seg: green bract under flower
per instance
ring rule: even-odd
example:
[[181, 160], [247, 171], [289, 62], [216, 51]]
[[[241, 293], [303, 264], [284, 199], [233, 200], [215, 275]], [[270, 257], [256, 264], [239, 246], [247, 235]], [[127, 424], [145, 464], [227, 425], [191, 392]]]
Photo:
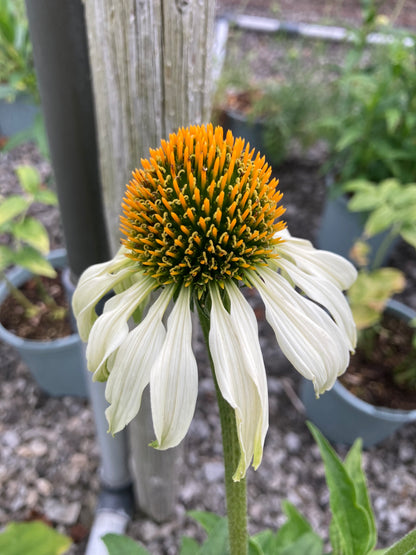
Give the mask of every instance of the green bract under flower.
[[143, 169], [134, 171], [123, 205], [122, 230], [128, 237], [122, 242], [130, 252], [129, 256], [145, 267], [145, 273], [157, 280], [160, 285], [178, 283], [204, 290], [211, 281], [222, 285], [229, 278], [243, 280], [246, 271], [277, 255], [273, 248], [279, 241], [274, 235], [286, 225], [277, 219], [283, 214], [284, 208], [278, 205], [282, 195], [277, 189], [276, 179], [270, 180], [271, 169], [260, 154], [255, 155], [241, 138], [234, 139], [230, 131], [224, 140], [222, 128], [209, 125], [179, 130], [177, 134], [170, 135], [169, 142], [163, 141], [159, 149], [150, 151], [150, 160], [142, 160]]
[[[198, 390], [198, 369], [192, 346], [192, 325], [191, 310], [197, 303], [209, 323], [208, 344], [219, 389], [223, 398], [234, 411], [241, 457], [234, 474], [235, 481], [242, 478], [251, 462], [255, 468], [260, 464], [268, 425], [268, 398], [266, 374], [259, 341], [256, 318], [243, 293], [244, 283], [257, 289], [266, 307], [266, 317], [273, 329], [281, 349], [293, 366], [306, 378], [312, 380], [317, 395], [332, 387], [336, 379], [346, 368], [356, 340], [356, 331], [350, 309], [343, 293], [355, 280], [356, 270], [348, 261], [333, 253], [317, 250], [307, 241], [291, 237], [280, 217], [284, 209], [278, 205], [281, 198], [268, 165], [240, 139], [235, 140], [229, 132], [224, 140], [222, 129], [209, 126], [182, 128], [158, 149], [150, 151], [150, 161], [142, 160], [142, 169], [134, 172], [123, 205], [122, 229], [126, 235], [123, 246], [111, 261], [88, 268], [81, 277], [73, 298], [73, 307], [81, 338], [87, 342], [87, 361], [94, 380], [107, 381], [106, 398], [110, 404], [106, 412], [111, 433], [116, 433], [125, 427], [139, 411], [143, 391], [149, 385], [156, 448], [165, 449], [176, 446], [187, 432], [194, 413]], [[130, 317], [146, 304], [148, 309], [144, 318], [133, 327], [129, 326]], [[115, 295], [106, 302], [100, 317], [95, 312], [96, 303], [111, 289]]]

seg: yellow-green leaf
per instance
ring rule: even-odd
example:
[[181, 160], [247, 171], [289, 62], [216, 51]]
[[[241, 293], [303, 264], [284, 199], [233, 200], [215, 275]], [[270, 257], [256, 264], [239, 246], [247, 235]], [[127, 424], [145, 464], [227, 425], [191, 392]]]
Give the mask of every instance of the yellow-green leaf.
[[36, 219], [31, 217], [27, 217], [22, 221], [16, 224], [13, 229], [15, 237], [21, 241], [31, 246], [45, 255], [49, 253], [49, 239], [47, 231], [41, 222]]
[[53, 206], [57, 204], [57, 197], [55, 193], [49, 189], [45, 188], [40, 188], [36, 193], [34, 197], [34, 200], [39, 203], [47, 205], [51, 205]]
[[33, 195], [38, 189], [41, 183], [40, 175], [38, 171], [35, 167], [27, 165], [22, 165], [17, 168], [16, 171], [17, 176], [22, 187], [25, 191]]
[[0, 207], [0, 226], [4, 225], [3, 224], [12, 220], [17, 216], [23, 213], [28, 208], [29, 204], [28, 200], [23, 197], [19, 195], [13, 195], [6, 198], [1, 202]]
[[5, 245], [0, 245], [0, 271], [4, 270], [13, 263], [14, 259], [14, 253], [10, 248]]
[[70, 538], [59, 533], [57, 531], [40, 521], [19, 523], [13, 522], [7, 525], [6, 529], [0, 535], [0, 554], [5, 555], [63, 555], [69, 548], [72, 542]]
[[37, 250], [29, 246], [25, 246], [16, 252], [15, 260], [18, 265], [28, 270], [32, 273], [36, 275], [42, 275], [48, 277], [56, 277], [56, 271], [52, 266]]

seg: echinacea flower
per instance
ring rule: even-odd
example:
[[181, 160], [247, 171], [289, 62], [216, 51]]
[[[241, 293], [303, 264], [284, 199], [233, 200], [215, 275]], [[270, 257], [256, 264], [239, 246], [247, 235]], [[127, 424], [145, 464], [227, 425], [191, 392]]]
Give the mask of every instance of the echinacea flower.
[[[268, 396], [265, 370], [254, 313], [243, 294], [243, 286], [256, 287], [266, 307], [266, 317], [284, 354], [298, 371], [313, 382], [317, 395], [332, 387], [336, 379], [346, 368], [356, 340], [353, 319], [343, 292], [355, 281], [356, 271], [350, 263], [338, 255], [316, 249], [307, 241], [291, 237], [281, 219], [285, 209], [279, 204], [282, 196], [265, 160], [240, 138], [234, 139], [229, 131], [224, 139], [222, 128], [209, 125], [181, 129], [150, 154], [150, 160], [142, 160], [142, 168], [134, 171], [124, 199], [121, 227], [126, 237], [120, 250], [111, 261], [90, 267], [81, 277], [72, 301], [82, 339], [87, 342], [87, 361], [94, 380], [107, 381], [106, 397], [110, 404], [106, 412], [110, 431], [116, 433], [125, 427], [139, 411], [143, 390], [150, 383], [151, 407], [157, 449], [166, 449], [177, 445], [185, 436], [193, 416], [198, 390], [197, 365], [192, 349], [191, 310], [197, 305], [210, 316], [209, 346], [217, 382], [223, 397], [234, 410], [241, 457], [233, 479], [242, 478], [252, 460], [255, 468], [260, 464], [268, 422]], [[95, 304], [110, 290], [115, 291], [98, 318], [95, 312]], [[147, 311], [139, 323], [130, 329], [128, 321], [143, 309]]]

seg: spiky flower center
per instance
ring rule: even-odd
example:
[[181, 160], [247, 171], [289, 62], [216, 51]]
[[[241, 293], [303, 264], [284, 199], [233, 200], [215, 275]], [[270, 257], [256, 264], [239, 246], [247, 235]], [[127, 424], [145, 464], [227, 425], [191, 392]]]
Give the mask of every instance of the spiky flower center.
[[205, 291], [210, 280], [221, 284], [230, 279], [243, 280], [245, 272], [275, 256], [274, 245], [279, 241], [273, 235], [286, 226], [279, 219], [285, 209], [278, 205], [282, 195], [277, 189], [278, 180], [270, 180], [271, 169], [259, 153], [253, 160], [254, 150], [240, 138], [234, 139], [230, 131], [224, 139], [222, 128], [210, 125], [182, 129], [169, 137], [169, 142], [162, 141], [160, 149], [150, 151], [150, 160], [141, 160], [142, 168], [133, 172], [133, 178], [129, 183], [123, 205], [124, 214], [121, 218], [121, 228], [126, 237], [123, 241], [131, 258], [137, 260], [147, 273], [163, 285], [175, 282]]

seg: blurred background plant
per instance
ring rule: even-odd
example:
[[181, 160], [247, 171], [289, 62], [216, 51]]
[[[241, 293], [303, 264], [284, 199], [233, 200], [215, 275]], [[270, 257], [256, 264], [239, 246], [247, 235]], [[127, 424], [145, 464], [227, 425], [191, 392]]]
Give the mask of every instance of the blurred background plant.
[[[356, 180], [345, 183], [345, 191], [354, 194], [348, 205], [350, 211], [366, 211], [368, 215], [364, 227], [363, 236], [354, 245], [351, 256], [360, 268], [357, 279], [348, 292], [348, 297], [358, 331], [358, 346], [370, 355], [373, 348], [376, 335], [381, 333], [381, 322], [383, 313], [390, 298], [404, 289], [406, 282], [405, 275], [401, 270], [391, 267], [380, 267], [380, 261], [392, 242], [399, 237], [416, 249], [416, 183], [402, 184], [396, 179], [387, 179], [377, 184], [366, 180]], [[395, 382], [405, 387], [416, 389], [416, 332], [412, 341], [413, 348], [401, 367], [393, 369]], [[381, 232], [387, 232], [372, 262], [369, 266], [369, 250], [368, 239]], [[416, 320], [411, 325], [416, 328]]]
[[344, 190], [343, 184], [349, 179], [364, 178], [377, 183], [391, 176], [406, 184], [415, 180], [416, 172], [416, 63], [415, 36], [408, 31], [400, 31], [393, 27], [394, 22], [378, 15], [376, 3], [371, 0], [363, 3], [363, 24], [356, 30], [351, 32], [352, 45], [348, 50], [344, 64], [334, 68], [337, 76], [332, 83], [332, 115], [321, 118], [319, 125], [328, 143], [329, 149], [329, 162], [326, 167], [333, 175], [339, 192]]
[[22, 194], [16, 194], [0, 199], [0, 235], [5, 243], [0, 244], [0, 280], [5, 282], [10, 293], [25, 310], [26, 318], [37, 316], [41, 308], [29, 300], [7, 277], [6, 270], [12, 266], [19, 266], [28, 270], [33, 274], [40, 297], [45, 304], [54, 319], [62, 319], [66, 314], [66, 310], [58, 306], [42, 284], [39, 276], [56, 277], [56, 271], [46, 258], [50, 250], [48, 233], [43, 224], [36, 218], [30, 215], [28, 211], [34, 203], [49, 205], [57, 205], [56, 195], [43, 184], [36, 168], [29, 166], [19, 166], [16, 171], [22, 190]]
[[35, 101], [39, 101], [39, 97], [33, 59], [32, 46], [30, 41], [28, 25], [25, 11], [24, 0], [0, 0], [0, 98], [4, 99], [10, 102], [14, 101], [17, 95], [24, 93], [29, 94]]
[[[21, 103], [24, 111], [28, 106], [40, 107], [40, 100], [34, 64], [33, 54], [25, 8], [24, 0], [0, 0], [0, 100], [11, 105]], [[34, 114], [30, 117], [31, 123], [7, 137], [2, 146], [2, 151], [9, 151], [26, 142], [33, 141], [37, 146], [40, 152], [45, 158], [49, 158], [49, 150], [42, 112], [38, 109], [34, 109], [29, 112]]]
[[308, 46], [300, 39], [296, 45], [287, 37], [279, 36], [274, 40], [285, 43], [286, 60], [272, 69], [273, 76], [266, 79], [255, 75], [247, 69], [253, 63], [249, 55], [243, 63], [240, 58], [241, 53], [229, 48], [224, 68], [219, 82], [215, 99], [216, 115], [221, 122], [224, 113], [227, 126], [227, 113], [237, 113], [246, 120], [248, 127], [260, 126], [260, 142], [259, 148], [273, 165], [277, 165], [290, 155], [293, 149], [304, 152], [319, 139], [319, 131], [316, 126], [316, 119], [325, 113], [328, 105], [327, 88], [323, 87], [317, 66], [306, 64], [303, 49], [307, 48], [310, 58], [319, 59], [319, 53], [325, 46], [318, 41], [314, 43], [308, 41]]

